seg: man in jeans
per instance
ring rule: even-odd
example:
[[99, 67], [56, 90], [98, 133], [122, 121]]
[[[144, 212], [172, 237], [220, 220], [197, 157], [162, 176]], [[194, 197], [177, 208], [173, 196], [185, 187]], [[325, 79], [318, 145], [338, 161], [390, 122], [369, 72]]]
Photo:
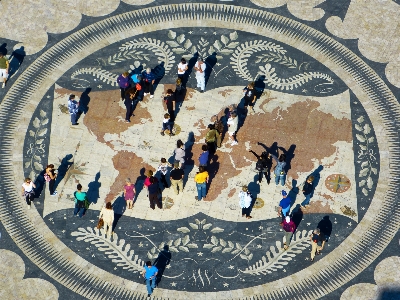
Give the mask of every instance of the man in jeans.
[[[183, 191], [183, 186], [184, 170], [179, 168], [179, 162], [175, 162], [174, 164], [174, 168], [170, 173], [170, 177], [171, 185], [176, 195]], [[178, 189], [179, 186], [179, 191]]]
[[310, 236], [311, 244], [312, 244], [311, 255], [311, 261], [314, 261], [315, 254], [319, 255], [323, 249], [324, 246], [326, 241], [324, 234], [321, 232], [319, 228], [316, 228]]
[[144, 267], [144, 271], [142, 272], [142, 276], [144, 277], [146, 281], [146, 285], [148, 293], [148, 297], [150, 297], [156, 285], [156, 277], [158, 273], [158, 269], [154, 266], [153, 267], [150, 261], [147, 261], [145, 266]]
[[78, 118], [79, 104], [75, 99], [75, 95], [71, 94], [69, 97], [68, 104], [68, 109], [71, 116], [71, 121], [72, 125], [78, 125], [77, 120]]

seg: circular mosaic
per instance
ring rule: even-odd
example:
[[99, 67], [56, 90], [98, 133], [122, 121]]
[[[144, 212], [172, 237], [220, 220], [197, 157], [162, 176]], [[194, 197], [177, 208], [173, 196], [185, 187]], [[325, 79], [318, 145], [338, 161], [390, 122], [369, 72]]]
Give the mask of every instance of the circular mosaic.
[[349, 190], [349, 189], [351, 185], [349, 178], [342, 174], [333, 174], [328, 176], [325, 180], [325, 184], [327, 188], [331, 191], [335, 193], [343, 193]]
[[[392, 120], [397, 118], [398, 103], [390, 91], [375, 73], [366, 66], [359, 58], [337, 42], [317, 31], [291, 20], [273, 14], [247, 8], [219, 5], [183, 4], [172, 7], [160, 6], [109, 18], [69, 36], [38, 58], [11, 88], [0, 107], [0, 114], [10, 122], [0, 134], [4, 145], [9, 145], [14, 138], [24, 138], [23, 132], [14, 134], [18, 126], [26, 127], [30, 120], [22, 119], [18, 112], [28, 103], [35, 106], [65, 70], [69, 70], [76, 62], [77, 53], [81, 55], [80, 60], [105, 46], [97, 41], [107, 38], [108, 43], [116, 43], [122, 39], [121, 32], [131, 36], [138, 32], [145, 32], [165, 29], [165, 21], [171, 29], [181, 27], [183, 22], [187, 26], [198, 27], [198, 20], [193, 18], [193, 14], [216, 27], [227, 28], [255, 33], [294, 47], [322, 62], [351, 87], [371, 118], [371, 123], [380, 122], [389, 130], [394, 130]], [[27, 212], [21, 210], [18, 200], [10, 202], [2, 194], [1, 201], [8, 204], [1, 207], [6, 227], [24, 253], [50, 276], [64, 285], [89, 298], [94, 298], [117, 293], [127, 298], [143, 297], [144, 293], [134, 290], [137, 284], [92, 265], [89, 271], [84, 268], [88, 263], [56, 238], [34, 210]], [[382, 245], [382, 240], [388, 243], [394, 234], [394, 230], [381, 230], [387, 224], [383, 222], [372, 222], [363, 218], [365, 234], [351, 234], [351, 238], [339, 245], [335, 252], [349, 254], [345, 257], [339, 257], [327, 267], [322, 261], [312, 268], [325, 266], [325, 273], [313, 273], [306, 269], [296, 281], [287, 277], [280, 280], [286, 289], [282, 289], [274, 282], [254, 282], [264, 290], [258, 297], [284, 298], [291, 294], [306, 297], [316, 297], [315, 291], [310, 291], [307, 282], [324, 281], [329, 283], [321, 287], [318, 295], [344, 284], [352, 278], [343, 275], [348, 273], [355, 274], [364, 269], [381, 251], [382, 247], [375, 249], [374, 245]], [[268, 262], [264, 256], [259, 263], [248, 265], [253, 257], [253, 251], [219, 235], [226, 230], [205, 217], [178, 228], [174, 234], [184, 234], [172, 238], [170, 244], [176, 251], [187, 252], [201, 245], [203, 249], [209, 249], [210, 254], [219, 252], [241, 258], [246, 265], [234, 270], [227, 269], [219, 274], [220, 278], [236, 278], [240, 272], [255, 277], [272, 273], [279, 267]], [[398, 193], [399, 185], [385, 172], [378, 184], [380, 190], [387, 191], [387, 196], [377, 195], [371, 205], [379, 207], [393, 204], [392, 194]], [[35, 144], [40, 145], [44, 142], [40, 137], [49, 119], [45, 111], [40, 111], [33, 118]], [[398, 150], [388, 148], [391, 143], [396, 144], [398, 137], [382, 135], [377, 136], [381, 151], [386, 151], [396, 160], [399, 156]], [[100, 233], [89, 228], [75, 231], [74, 236], [86, 241], [92, 239], [99, 244], [104, 242]], [[203, 261], [194, 268], [198, 273], [188, 280], [197, 286], [207, 275], [208, 267]], [[11, 186], [13, 170], [10, 166], [3, 166], [4, 182], [2, 189], [14, 190]], [[345, 188], [346, 177], [332, 177], [332, 191], [338, 193], [341, 188]], [[294, 239], [300, 248], [306, 244], [307, 234], [300, 232]], [[8, 146], [3, 153], [4, 161], [12, 161], [14, 148]], [[358, 176], [369, 176], [375, 167], [364, 164]], [[373, 176], [365, 180], [365, 193], [371, 193]], [[136, 256], [125, 269], [142, 267]], [[233, 59], [247, 55], [246, 48], [242, 48], [233, 54]], [[261, 71], [272, 76], [275, 70], [267, 63]], [[147, 255], [153, 257], [159, 249], [159, 245], [152, 245]], [[181, 299], [188, 297], [187, 292], [175, 291], [174, 297]], [[377, 217], [387, 220], [388, 210], [380, 209]], [[325, 84], [314, 90], [320, 92], [332, 92]], [[38, 158], [31, 161], [33, 168], [42, 169]], [[21, 98], [15, 92], [23, 88], [29, 92]], [[248, 72], [237, 63], [238, 72], [245, 76]], [[370, 254], [363, 261], [359, 260], [359, 252]], [[30, 251], [37, 247], [46, 250], [46, 254]], [[282, 89], [290, 90], [291, 82], [285, 81]], [[119, 247], [117, 241], [111, 241], [106, 247]], [[173, 203], [165, 198], [162, 203], [171, 208]], [[162, 290], [162, 298], [170, 298], [167, 290]], [[13, 217], [7, 214], [5, 207], [14, 211]], [[124, 255], [132, 256], [134, 252], [124, 249]], [[257, 198], [256, 205], [263, 207], [265, 203]], [[33, 81], [32, 74], [44, 74]], [[74, 162], [77, 167], [87, 167], [80, 162]], [[381, 162], [381, 167], [390, 169], [386, 162]], [[359, 242], [360, 239], [371, 241], [368, 245]], [[217, 292], [217, 297], [224, 298], [224, 292]], [[168, 52], [161, 42], [158, 46]], [[14, 193], [10, 197], [18, 199], [18, 195]], [[393, 113], [387, 115], [388, 106]], [[398, 167], [390, 165], [393, 172]], [[166, 61], [164, 66], [169, 67], [170, 62]], [[71, 174], [77, 180], [79, 174]], [[19, 222], [15, 222], [15, 216], [19, 216]], [[241, 21], [246, 18], [246, 27]], [[229, 37], [234, 42], [235, 34]], [[75, 275], [72, 280], [70, 276], [72, 271]], [[231, 296], [238, 299], [242, 296]], [[154, 16], [150, 20], [148, 14]], [[243, 231], [242, 235], [249, 234]]]
[[264, 208], [264, 200], [260, 198], [257, 198], [254, 204], [253, 208], [258, 209], [262, 208], [263, 206]]

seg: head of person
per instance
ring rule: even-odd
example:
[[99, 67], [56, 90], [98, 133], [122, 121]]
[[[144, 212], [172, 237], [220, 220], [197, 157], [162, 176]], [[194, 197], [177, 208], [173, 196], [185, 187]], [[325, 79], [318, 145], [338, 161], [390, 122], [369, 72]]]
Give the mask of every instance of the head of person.
[[215, 115], [211, 117], [211, 122], [215, 123], [219, 120], [218, 119], [217, 115]]
[[166, 163], [167, 162], [165, 158], [161, 158], [161, 163]]
[[174, 162], [174, 167], [175, 169], [179, 169], [179, 162]]
[[204, 166], [200, 166], [199, 169], [199, 173], [203, 173], [205, 171], [205, 167]]
[[130, 184], [131, 183], [131, 179], [130, 178], [126, 178], [126, 183]]
[[47, 165], [46, 169], [51, 168], [49, 169], [54, 169], [54, 165], [52, 164], [48, 164], [50, 165]]
[[314, 180], [314, 176], [310, 175], [307, 179], [308, 184], [309, 183], [312, 183]]
[[229, 111], [234, 111], [236, 107], [234, 104], [232, 104], [228, 106]]
[[208, 127], [208, 129], [212, 130], [215, 129], [215, 125], [213, 124], [209, 124]]
[[172, 95], [173, 94], [173, 90], [172, 89], [168, 89], [166, 93], [168, 95]]
[[185, 58], [181, 58], [181, 62], [182, 64], [186, 64], [186, 62]]
[[286, 159], [286, 155], [285, 154], [281, 154], [279, 157], [279, 162], [284, 162]]
[[238, 115], [234, 112], [232, 112], [231, 115], [232, 118], [234, 118]]
[[106, 209], [112, 209], [112, 205], [111, 202], [107, 202], [106, 205]]
[[246, 186], [242, 186], [242, 190], [243, 192], [247, 192], [248, 191], [248, 187], [245, 185]]
[[28, 176], [27, 178], [25, 178], [24, 182], [28, 184], [32, 183], [31, 182], [31, 180]]
[[152, 265], [151, 261], [147, 261], [146, 264], [147, 267], [153, 266]]
[[251, 82], [248, 84], [248, 88], [253, 89], [255, 85], [255, 82]]
[[181, 85], [182, 81], [181, 78], [177, 78], [176, 83], [176, 85]]
[[82, 190], [82, 185], [81, 184], [77, 184], [77, 190], [80, 191]]
[[149, 177], [153, 176], [153, 171], [151, 170], [146, 170], [145, 175], [145, 176]]
[[73, 94], [72, 93], [69, 97], [70, 100], [74, 100], [76, 96]]
[[282, 190], [281, 193], [284, 199], [285, 198], [287, 197], [287, 192], [284, 190]]
[[313, 233], [319, 235], [320, 234], [320, 230], [321, 229], [317, 228], [313, 230]]
[[182, 140], [179, 139], [177, 142], [177, 148], [181, 148], [184, 144], [183, 144]]
[[202, 144], [202, 151], [208, 151], [208, 147], [205, 143], [203, 146]]
[[127, 77], [129, 76], [129, 72], [126, 71], [122, 73], [122, 76], [126, 78]]
[[149, 74], [151, 73], [151, 69], [149, 66], [146, 70], [146, 73]]
[[154, 176], [150, 176], [149, 180], [151, 184], [155, 183], [155, 177]]
[[164, 119], [169, 119], [170, 117], [171, 116], [167, 113], [165, 114], [164, 115]]

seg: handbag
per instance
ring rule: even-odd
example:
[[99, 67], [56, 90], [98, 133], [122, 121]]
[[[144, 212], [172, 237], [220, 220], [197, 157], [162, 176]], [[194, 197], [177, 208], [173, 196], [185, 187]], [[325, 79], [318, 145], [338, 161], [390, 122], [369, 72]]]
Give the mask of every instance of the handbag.
[[104, 223], [103, 218], [99, 218], [97, 225], [97, 229], [99, 229], [103, 227], [104, 225]]

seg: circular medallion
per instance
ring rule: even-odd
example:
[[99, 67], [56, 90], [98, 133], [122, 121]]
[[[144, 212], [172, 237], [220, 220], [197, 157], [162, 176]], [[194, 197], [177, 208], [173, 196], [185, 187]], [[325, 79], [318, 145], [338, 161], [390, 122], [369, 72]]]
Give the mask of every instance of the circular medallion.
[[349, 178], [342, 174], [333, 174], [331, 175], [330, 175], [326, 178], [325, 183], [326, 187], [331, 191], [335, 193], [343, 193], [347, 191], [350, 188], [351, 184]]

